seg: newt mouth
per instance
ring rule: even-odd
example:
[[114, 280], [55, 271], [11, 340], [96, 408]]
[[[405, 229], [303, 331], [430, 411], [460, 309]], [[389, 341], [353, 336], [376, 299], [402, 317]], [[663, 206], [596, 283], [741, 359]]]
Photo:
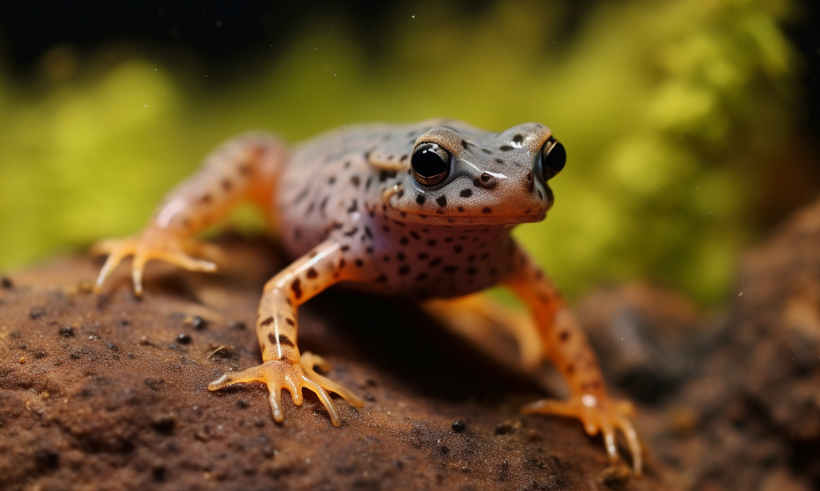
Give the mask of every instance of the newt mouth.
[[411, 211], [406, 211], [396, 208], [392, 208], [393, 212], [398, 212], [403, 220], [410, 219], [418, 223], [439, 224], [443, 224], [455, 226], [461, 225], [468, 226], [479, 224], [494, 225], [513, 225], [517, 224], [538, 222], [545, 219], [547, 212], [545, 211], [538, 213], [498, 215], [487, 213], [476, 214], [472, 213], [468, 214], [464, 213], [452, 214], [454, 213], [419, 213]]

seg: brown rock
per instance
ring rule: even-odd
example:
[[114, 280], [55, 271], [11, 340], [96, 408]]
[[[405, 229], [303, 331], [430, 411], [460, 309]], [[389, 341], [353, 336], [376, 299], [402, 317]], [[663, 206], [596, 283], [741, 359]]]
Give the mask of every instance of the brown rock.
[[337, 398], [344, 425], [334, 429], [319, 401], [309, 393], [300, 409], [286, 399], [284, 425], [273, 423], [264, 387], [249, 387], [209, 392], [206, 385], [226, 370], [250, 367], [260, 362], [253, 326], [262, 284], [281, 264], [269, 243], [228, 241], [223, 244], [234, 262], [217, 275], [191, 274], [153, 263], [149, 267], [144, 300], [134, 299], [126, 271], [123, 267], [99, 295], [88, 291], [100, 265], [85, 257], [61, 258], [36, 269], [6, 276], [13, 287], [0, 289], [0, 489], [168, 489], [254, 490], [259, 489], [475, 489], [556, 490], [591, 489], [667, 490], [651, 464], [643, 478], [637, 480], [621, 467], [608, 468], [601, 440], [586, 437], [577, 421], [518, 415], [519, 406], [545, 395], [535, 384], [502, 371], [403, 301], [391, 301], [335, 290], [314, 299], [300, 310], [300, 346], [325, 356], [333, 367], [329, 375], [370, 401], [358, 411]]

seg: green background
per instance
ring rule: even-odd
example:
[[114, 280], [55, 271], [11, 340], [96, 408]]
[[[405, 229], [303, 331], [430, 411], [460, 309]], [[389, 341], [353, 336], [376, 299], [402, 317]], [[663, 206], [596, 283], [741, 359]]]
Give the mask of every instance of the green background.
[[[486, 3], [472, 12], [464, 3], [405, 2], [380, 19], [377, 54], [356, 34], [361, 25], [319, 13], [286, 40], [253, 47], [253, 62], [223, 68], [200, 64], [194, 52], [125, 40], [103, 41], [93, 49], [79, 49], [70, 43], [55, 43], [23, 77], [0, 67], [0, 269], [11, 270], [41, 261], [58, 251], [82, 250], [99, 238], [131, 234], [143, 226], [163, 194], [197, 167], [199, 160], [222, 140], [248, 129], [265, 128], [293, 142], [341, 125], [371, 121], [406, 122], [441, 116], [457, 118], [486, 129], [499, 130], [529, 120], [549, 125], [568, 150], [568, 167], [551, 182], [557, 202], [545, 223], [518, 227], [516, 234], [571, 297], [608, 281], [647, 280], [684, 291], [703, 303], [715, 303], [728, 296], [739, 256], [764, 230], [817, 192], [813, 146], [803, 127], [805, 94], [799, 80], [810, 60], [797, 52], [784, 30], [801, 19], [801, 5], [789, 1], [695, 0], [590, 2], [579, 16], [561, 2], [502, 1]], [[243, 230], [252, 230], [258, 220], [246, 212], [235, 218]]]

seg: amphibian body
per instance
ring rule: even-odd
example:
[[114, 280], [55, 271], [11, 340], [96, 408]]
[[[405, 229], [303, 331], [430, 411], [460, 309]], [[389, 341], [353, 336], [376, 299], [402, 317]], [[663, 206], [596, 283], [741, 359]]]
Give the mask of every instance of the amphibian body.
[[530, 365], [549, 359], [564, 376], [572, 395], [565, 401], [543, 400], [524, 407], [524, 413], [556, 414], [580, 419], [590, 436], [602, 432], [608, 456], [617, 459], [615, 431], [624, 432], [637, 473], [641, 467], [641, 445], [629, 419], [631, 404], [610, 399], [594, 355], [583, 332], [542, 270], [509, 235], [513, 225], [543, 220], [554, 199], [547, 182], [565, 165], [566, 152], [547, 127], [536, 123], [520, 124], [500, 133], [488, 132], [454, 120], [436, 120], [406, 126], [372, 125], [339, 130], [318, 137], [289, 150], [271, 135], [254, 133], [239, 136], [223, 144], [206, 158], [200, 171], [170, 192], [145, 230], [133, 237], [99, 243], [98, 251], [110, 254], [98, 277], [98, 288], [123, 258], [133, 254], [132, 276], [136, 295], [142, 293], [142, 271], [147, 260], [158, 259], [195, 271], [215, 271], [215, 264], [196, 258], [206, 245], [194, 241], [195, 234], [222, 218], [239, 202], [251, 200], [278, 222], [285, 248], [296, 260], [265, 284], [255, 325], [264, 363], [240, 372], [228, 372], [208, 386], [213, 391], [242, 382], [261, 382], [268, 386], [274, 420], [283, 422], [282, 390], [287, 388], [295, 405], [302, 405], [304, 387], [316, 393], [337, 427], [341, 420], [327, 391], [336, 393], [358, 408], [364, 403], [349, 390], [313, 371], [325, 361], [309, 352], [301, 353], [297, 345], [298, 307], [336, 282], [352, 282], [364, 288], [426, 299], [436, 298], [436, 310], [450, 315], [487, 304], [460, 298], [499, 283], [509, 288], [529, 307], [534, 323], [507, 326], [520, 339], [535, 339], [523, 361]]

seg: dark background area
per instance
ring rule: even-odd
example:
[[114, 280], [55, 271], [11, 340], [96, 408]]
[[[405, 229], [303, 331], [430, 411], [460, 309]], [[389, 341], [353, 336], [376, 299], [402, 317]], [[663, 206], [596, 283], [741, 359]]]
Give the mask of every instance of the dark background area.
[[[401, 8], [415, 3], [409, 0], [388, 2], [316, 0], [307, 5], [298, 1], [237, 0], [229, 3], [212, 0], [165, 2], [148, 1], [115, 3], [87, 1], [36, 1], [0, 3], [0, 41], [7, 62], [15, 74], [23, 77], [45, 52], [57, 44], [69, 43], [87, 52], [113, 41], [134, 41], [160, 50], [179, 49], [197, 57], [211, 69], [219, 67], [225, 72], [247, 63], [263, 62], [271, 51], [318, 18], [329, 19], [352, 26], [364, 51], [375, 58], [383, 55], [382, 42], [391, 26], [391, 20]], [[808, 62], [802, 76], [809, 103], [806, 112], [815, 131], [820, 129], [820, 8], [814, 0], [800, 0], [800, 15], [785, 26], [786, 32]], [[577, 23], [571, 20], [581, 18], [596, 1], [592, 0], [568, 2], [564, 15], [569, 19], [558, 33], [562, 36], [571, 36]], [[484, 0], [453, 0], [459, 11], [468, 16], [481, 13], [491, 2]]]

